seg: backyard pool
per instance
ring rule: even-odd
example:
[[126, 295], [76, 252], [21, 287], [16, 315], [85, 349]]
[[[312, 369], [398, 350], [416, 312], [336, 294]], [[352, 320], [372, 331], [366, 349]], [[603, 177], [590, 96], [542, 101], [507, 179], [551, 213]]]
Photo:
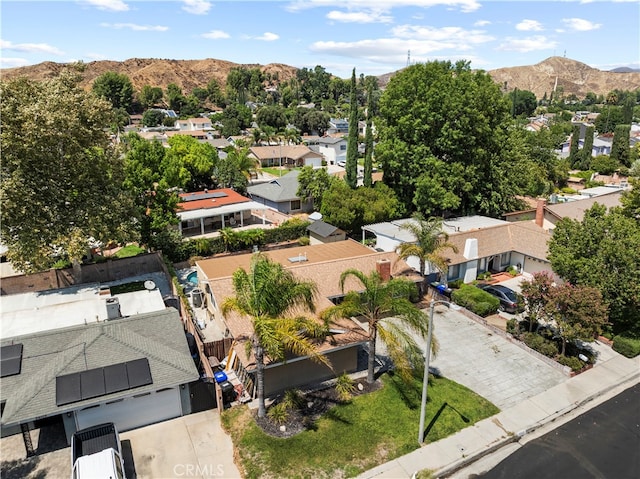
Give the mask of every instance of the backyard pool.
[[187, 275], [187, 281], [192, 284], [197, 286], [198, 284], [198, 280], [197, 273], [195, 270]]

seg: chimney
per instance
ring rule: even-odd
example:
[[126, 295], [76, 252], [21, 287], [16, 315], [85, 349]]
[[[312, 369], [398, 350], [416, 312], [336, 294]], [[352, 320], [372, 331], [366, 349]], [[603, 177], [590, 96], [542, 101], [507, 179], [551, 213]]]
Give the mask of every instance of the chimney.
[[546, 204], [546, 200], [540, 197], [537, 201], [536, 214], [535, 218], [535, 222], [539, 227], [543, 227], [544, 223], [544, 208]]
[[389, 281], [391, 278], [391, 261], [388, 259], [381, 259], [376, 262], [376, 269], [378, 273], [381, 277], [383, 281]]

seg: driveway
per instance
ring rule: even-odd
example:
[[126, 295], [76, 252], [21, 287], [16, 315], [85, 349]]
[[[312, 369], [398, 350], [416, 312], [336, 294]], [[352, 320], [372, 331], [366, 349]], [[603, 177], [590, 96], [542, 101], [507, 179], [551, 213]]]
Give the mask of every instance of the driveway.
[[[222, 429], [218, 410], [214, 409], [182, 417], [126, 432], [120, 434], [127, 479], [167, 478], [238, 478], [242, 477], [233, 460], [233, 445], [230, 437]], [[56, 437], [56, 441], [43, 441], [43, 430], [36, 430], [31, 432], [33, 442], [38, 452], [36, 456], [26, 459], [22, 436], [19, 434], [3, 438], [0, 443], [2, 451], [1, 474], [3, 479], [21, 478], [40, 479], [45, 477], [60, 478], [69, 477], [71, 473], [70, 456], [70, 448], [65, 443], [63, 430], [56, 430], [54, 435], [47, 432], [47, 436]], [[57, 428], [61, 429], [61, 423]]]
[[187, 477], [192, 478], [240, 478], [241, 476], [233, 460], [233, 445], [230, 437], [222, 429], [218, 410], [214, 409], [182, 417], [120, 434], [123, 445], [128, 440], [133, 456], [133, 464], [135, 468], [135, 475], [138, 479], [173, 478]]
[[430, 367], [442, 375], [469, 388], [487, 399], [501, 409], [506, 409], [569, 379], [564, 373], [534, 356], [486, 327], [468, 318], [458, 311], [440, 305], [435, 307], [434, 320], [434, 332], [440, 344], [440, 351], [436, 359], [431, 361]]

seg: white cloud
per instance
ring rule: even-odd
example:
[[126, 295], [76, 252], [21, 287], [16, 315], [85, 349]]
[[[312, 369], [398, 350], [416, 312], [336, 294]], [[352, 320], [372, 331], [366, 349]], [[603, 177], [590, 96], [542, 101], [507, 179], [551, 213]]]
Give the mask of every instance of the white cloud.
[[603, 24], [597, 24], [592, 22], [588, 20], [577, 18], [566, 18], [561, 20], [570, 30], [577, 31], [587, 31], [599, 29]]
[[183, 0], [184, 5], [183, 5], [182, 9], [187, 12], [192, 14], [199, 15], [203, 15], [207, 13], [211, 9], [212, 5], [209, 1], [205, 0]]
[[476, 21], [473, 25], [477, 27], [481, 27], [490, 25], [493, 22], [486, 20], [478, 20], [480, 21]]
[[335, 10], [327, 13], [327, 19], [334, 21], [345, 23], [389, 23], [393, 21], [393, 18], [381, 11], [370, 11], [344, 12]]
[[0, 57], [0, 66], [3, 68], [9, 68], [25, 66], [31, 63], [24, 58], [6, 57]]
[[64, 55], [64, 52], [57, 48], [47, 44], [43, 43], [23, 43], [15, 44], [10, 41], [0, 40], [0, 49], [14, 51], [18, 52], [35, 53], [44, 53], [56, 55]]
[[230, 38], [229, 34], [221, 30], [212, 30], [212, 31], [202, 34], [201, 37], [214, 40], [217, 39], [225, 39]]
[[456, 48], [464, 48], [469, 44], [479, 44], [488, 42], [495, 39], [481, 30], [466, 30], [460, 27], [448, 27], [436, 28], [427, 26], [407, 25], [401, 25], [392, 29], [394, 36], [404, 39], [409, 39], [429, 42], [434, 45], [441, 41], [443, 45], [455, 45]]
[[84, 57], [90, 60], [95, 61], [107, 60], [108, 58], [106, 55], [98, 53], [90, 52], [83, 56], [86, 56]]
[[128, 11], [129, 7], [126, 3], [121, 0], [85, 0], [85, 2], [101, 10], [116, 11]]
[[169, 30], [169, 27], [165, 26], [155, 25], [157, 26], [149, 25], [142, 25], [130, 23], [113, 23], [115, 24], [107, 23], [102, 23], [99, 25], [106, 28], [121, 29], [129, 29], [135, 31], [158, 31], [163, 32]]
[[289, 11], [297, 11], [319, 7], [344, 7], [347, 2], [349, 10], [365, 10], [378, 9], [388, 11], [392, 8], [399, 7], [410, 7], [427, 8], [437, 6], [447, 6], [453, 8], [457, 8], [466, 13], [475, 11], [481, 7], [480, 1], [474, 0], [350, 0], [346, 2], [343, 0], [293, 0], [285, 7]]
[[502, 51], [514, 51], [523, 53], [532, 51], [545, 50], [556, 48], [558, 42], [548, 39], [547, 37], [538, 35], [540, 36], [535, 36], [523, 38], [508, 37], [504, 39], [504, 42], [496, 49]]
[[544, 30], [542, 24], [535, 20], [525, 19], [516, 25], [516, 29], [522, 31], [540, 31]]
[[280, 39], [279, 35], [275, 34], [271, 32], [266, 32], [262, 35], [257, 37], [253, 37], [257, 40], [266, 41], [274, 41]]

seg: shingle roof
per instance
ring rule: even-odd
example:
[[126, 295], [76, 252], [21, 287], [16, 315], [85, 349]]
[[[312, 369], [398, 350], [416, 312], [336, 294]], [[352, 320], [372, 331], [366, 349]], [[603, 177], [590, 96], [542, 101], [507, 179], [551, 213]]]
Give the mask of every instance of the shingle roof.
[[264, 198], [270, 201], [277, 202], [296, 200], [300, 199], [297, 195], [299, 170], [294, 170], [281, 177], [272, 180], [268, 182], [250, 186], [247, 189], [248, 194], [253, 197], [259, 197]]
[[262, 160], [277, 158], [286, 158], [295, 160], [296, 159], [302, 158], [310, 154], [316, 157], [318, 154], [309, 149], [306, 145], [285, 145], [279, 146], [263, 146], [251, 147], [250, 151], [257, 159]]
[[621, 206], [620, 200], [622, 191], [615, 191], [615, 192], [590, 198], [549, 205], [545, 206], [545, 210], [549, 212], [558, 218], [569, 218], [581, 221], [583, 219], [585, 212], [589, 209], [596, 203], [603, 205], [608, 209], [614, 207]]
[[171, 307], [162, 311], [137, 315], [130, 317], [16, 337], [1, 344], [20, 343], [24, 345], [21, 374], [2, 378], [1, 382], [0, 399], [7, 402], [2, 415], [2, 425], [16, 424], [36, 418], [59, 414], [101, 402], [130, 396], [133, 390], [119, 392], [62, 406], [56, 406], [56, 376], [63, 375], [147, 357], [154, 383], [135, 389], [135, 395], [197, 380], [199, 375], [190, 354], [178, 312]]
[[316, 234], [324, 238], [328, 237], [339, 229], [335, 226], [331, 225], [321, 220], [316, 220], [311, 223], [307, 228], [308, 231]]
[[[331, 243], [269, 251], [265, 253], [273, 260], [280, 262], [299, 279], [314, 282], [318, 288], [316, 299], [316, 313], [334, 305], [329, 298], [343, 294], [339, 284], [342, 272], [348, 269], [355, 269], [367, 274], [375, 270], [379, 260], [390, 260], [393, 277], [404, 277], [416, 282], [423, 279], [394, 252], [377, 252], [353, 240], [347, 240]], [[231, 275], [235, 270], [241, 267], [248, 270], [252, 254], [244, 254], [210, 259], [196, 263], [203, 271], [218, 304], [222, 303], [225, 298], [233, 296], [234, 292]], [[346, 331], [341, 334], [334, 335], [332, 340], [319, 345], [319, 350], [324, 351], [366, 339], [366, 334], [362, 328], [353, 321], [346, 319], [338, 327]], [[226, 315], [226, 322], [233, 337], [240, 341], [249, 337], [253, 331], [251, 319], [232, 312]], [[250, 368], [253, 364], [247, 359], [243, 345], [234, 348], [246, 367]], [[345, 292], [361, 289], [361, 285], [350, 277], [345, 283]], [[293, 257], [306, 252], [307, 261], [294, 263], [287, 262], [287, 257]]]

